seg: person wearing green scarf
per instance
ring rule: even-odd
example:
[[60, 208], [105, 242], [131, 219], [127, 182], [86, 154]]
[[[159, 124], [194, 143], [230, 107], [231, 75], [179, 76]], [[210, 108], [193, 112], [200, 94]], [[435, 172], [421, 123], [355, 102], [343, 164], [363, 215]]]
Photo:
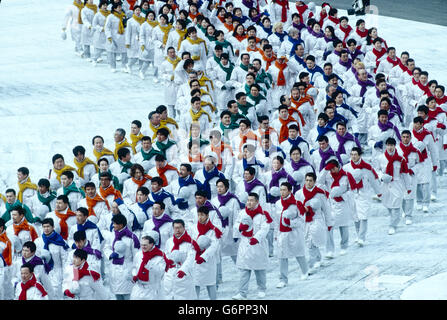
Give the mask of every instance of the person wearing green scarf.
[[158, 150], [152, 147], [152, 141], [150, 137], [148, 136], [144, 136], [141, 140], [141, 150], [134, 157], [134, 162], [142, 165], [146, 173], [155, 166], [155, 156], [163, 153]]
[[78, 203], [81, 199], [85, 198], [85, 194], [83, 190], [77, 187], [74, 181], [74, 174], [70, 171], [64, 171], [61, 175], [61, 181], [62, 187], [57, 190], [57, 194], [58, 196], [63, 194], [67, 196], [69, 200], [69, 206], [72, 211], [76, 211], [78, 207]]
[[268, 115], [268, 111], [267, 107], [266, 98], [260, 93], [261, 89], [259, 85], [255, 83], [250, 86], [250, 94], [247, 95], [247, 102], [251, 103], [255, 108], [256, 109], [256, 113], [258, 117], [262, 115]]
[[13, 189], [7, 189], [5, 192], [6, 199], [5, 206], [6, 210], [1, 217], [5, 222], [8, 222], [11, 218], [11, 212], [14, 207], [19, 206], [25, 209], [25, 217], [29, 223], [33, 223], [42, 221], [37, 217], [35, 218], [31, 212], [30, 208], [26, 205], [21, 203], [16, 197], [16, 191]]
[[168, 129], [164, 128], [162, 128], [157, 131], [157, 136], [155, 144], [155, 149], [165, 156], [166, 159], [169, 164], [176, 163], [173, 160], [177, 159], [178, 155], [178, 148], [176, 142], [169, 139], [169, 133]]
[[238, 112], [239, 112], [248, 119], [250, 120], [254, 127], [256, 127], [258, 122], [256, 114], [256, 110], [253, 104], [247, 101], [247, 95], [243, 92], [238, 92], [236, 95], [237, 106]]
[[213, 43], [216, 45], [220, 45], [225, 53], [228, 53], [231, 61], [234, 61], [234, 51], [233, 47], [231, 43], [225, 39], [225, 35], [223, 31], [221, 30], [219, 30], [215, 32], [216, 41]]
[[110, 166], [110, 170], [112, 174], [118, 178], [120, 186], [121, 185], [123, 185], [124, 181], [130, 177], [130, 168], [131, 168], [133, 164], [131, 161], [131, 151], [126, 147], [122, 147], [124, 148], [120, 148], [117, 152], [118, 157], [118, 161], [113, 162]]

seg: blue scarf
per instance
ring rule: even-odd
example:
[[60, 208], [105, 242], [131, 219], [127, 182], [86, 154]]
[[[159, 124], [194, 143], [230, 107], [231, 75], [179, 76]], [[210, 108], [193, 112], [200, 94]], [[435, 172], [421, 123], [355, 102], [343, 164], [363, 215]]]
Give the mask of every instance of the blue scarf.
[[243, 166], [244, 170], [248, 167], [257, 166], [261, 166], [259, 167], [264, 168], [264, 164], [258, 160], [257, 161], [255, 157], [252, 158], [254, 159], [250, 161], [250, 163], [249, 164], [245, 158], [243, 158]]
[[338, 122], [344, 122], [346, 125], [348, 121], [349, 120], [340, 114], [336, 112], [334, 113], [334, 117], [333, 119], [328, 121], [327, 125], [328, 127], [332, 127]]
[[317, 126], [317, 130], [319, 134], [318, 133], [317, 141], [319, 137], [324, 135], [328, 132], [330, 131], [334, 131], [335, 133], [335, 131], [336, 130], [331, 127], [327, 125], [324, 127]]
[[272, 30], [272, 26], [269, 28], [263, 27], [265, 26], [261, 24], [261, 28], [270, 36], [271, 35], [273, 31]]
[[299, 64], [305, 68], [307, 68], [307, 66], [304, 60], [304, 59], [301, 58], [297, 56], [294, 52], [296, 48], [295, 47], [291, 53], [291, 57], [292, 55], [293, 57]]
[[349, 111], [357, 118], [358, 118], [358, 112], [356, 111], [351, 107], [344, 103], [342, 105], [338, 106], [335, 107], [338, 108], [342, 108]]
[[290, 54], [289, 54], [290, 56], [294, 55], [295, 50], [297, 45], [301, 43], [302, 44], [304, 45], [304, 43], [302, 39], [301, 38], [295, 39], [294, 39], [288, 35], [288, 39], [292, 44], [292, 46]]
[[147, 213], [147, 210], [151, 207], [153, 206], [154, 202], [152, 202], [152, 201], [148, 199], [149, 200], [147, 200], [143, 203], [138, 203], [138, 205], [142, 210], [145, 214], [147, 219], [149, 219], [149, 217]]
[[207, 198], [210, 199], [211, 199], [211, 187], [209, 181], [216, 177], [220, 178], [225, 179], [225, 178], [224, 174], [220, 172], [217, 168], [218, 167], [214, 167], [214, 168], [211, 172], [207, 172], [204, 167], [203, 170], [202, 168], [205, 181], [200, 185], [200, 189], [206, 192], [207, 194]]
[[90, 229], [97, 229], [100, 241], [101, 244], [104, 239], [99, 229], [96, 224], [92, 222], [89, 220], [87, 220], [84, 224], [84, 225], [77, 224], [77, 230], [80, 231], [84, 231]]
[[194, 184], [197, 185], [197, 181], [190, 175], [185, 179], [181, 177], [178, 178], [179, 188], [180, 191], [180, 188]]
[[293, 140], [289, 138], [288, 137], [288, 141], [292, 146], [293, 147], [299, 147], [298, 145], [302, 142], [306, 143], [308, 147], [309, 147], [309, 146], [308, 142], [301, 137], [302, 136], [296, 136], [298, 137], [294, 140]]
[[[323, 73], [323, 78], [325, 82], [328, 82], [329, 80], [328, 78], [329, 76]], [[341, 80], [342, 85], [344, 82], [336, 73], [335, 75], [340, 82]], [[340, 89], [342, 88], [338, 88]], [[340, 91], [342, 90], [338, 90]]]
[[287, 36], [289, 35], [285, 32], [284, 32], [281, 34], [277, 32], [273, 33], [279, 38], [281, 42], [283, 42], [285, 37], [286, 36]]
[[[283, 159], [287, 158], [285, 153], [280, 147], [276, 146], [271, 146], [270, 149], [266, 150], [263, 150], [265, 156], [268, 157], [269, 157], [270, 153], [280, 152], [282, 155]], [[245, 171], [245, 168], [244, 169]]]
[[315, 66], [312, 70], [308, 69], [307, 64], [306, 67], [305, 67], [308, 72], [312, 75], [311, 78], [311, 79], [310, 83], [313, 84], [315, 83], [312, 80], [315, 73], [317, 73], [317, 72], [322, 74], [322, 76], [324, 76], [324, 72], [322, 68], [320, 66], [316, 65]]
[[160, 190], [162, 191], [156, 194], [152, 192], [151, 193], [151, 194], [154, 200], [154, 202], [163, 202], [166, 198], [170, 197], [173, 204], [175, 201], [173, 195], [163, 189]]
[[[68, 245], [62, 237], [62, 236], [54, 231], [53, 232], [50, 236], [46, 236], [43, 232], [42, 234], [42, 238], [44, 242], [44, 249], [49, 250], [49, 244], [54, 244], [59, 246], [63, 246], [64, 250], [70, 249]], [[48, 261], [49, 269], [47, 270], [52, 270], [54, 266], [54, 261], [52, 257], [51, 258], [49, 262]]]

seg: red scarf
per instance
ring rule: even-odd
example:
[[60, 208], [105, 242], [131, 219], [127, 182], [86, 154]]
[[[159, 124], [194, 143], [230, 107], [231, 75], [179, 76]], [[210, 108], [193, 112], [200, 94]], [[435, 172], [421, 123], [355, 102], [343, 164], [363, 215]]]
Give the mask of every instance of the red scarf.
[[234, 36], [239, 42], [241, 42], [248, 37], [247, 36], [246, 34], [241, 35], [237, 34]]
[[253, 219], [258, 214], [262, 214], [266, 216], [267, 222], [269, 224], [273, 222], [273, 221], [268, 212], [263, 210], [261, 206], [259, 205], [253, 210], [251, 210], [246, 207], [245, 210], [246, 213]]
[[29, 225], [28, 221], [24, 218], [22, 222], [19, 225], [13, 224], [14, 233], [17, 237], [21, 231], [29, 231], [32, 241], [33, 241], [39, 237], [34, 227], [30, 225]]
[[411, 152], [413, 152], [417, 153], [419, 157], [419, 161], [421, 162], [425, 161], [424, 160], [422, 153], [419, 150], [415, 148], [411, 142], [410, 142], [408, 146], [405, 146], [401, 141], [399, 145], [403, 153], [403, 156], [408, 163], [408, 157]]
[[306, 215], [305, 220], [305, 222], [310, 222], [312, 221], [315, 214], [312, 208], [308, 206], [308, 212], [306, 212], [305, 205], [307, 201], [311, 199], [318, 193], [324, 194], [327, 198], [329, 194], [325, 191], [315, 186], [314, 187], [312, 191], [311, 191], [306, 188], [308, 187], [303, 187], [304, 202], [298, 201], [297, 200], [297, 205], [301, 215]]
[[22, 282], [21, 285], [21, 289], [22, 289], [18, 300], [27, 300], [27, 290], [31, 288], [32, 287], [36, 287], [41, 293], [43, 298], [44, 297], [48, 294], [47, 293], [41, 284], [37, 282], [35, 275], [32, 272], [32, 276], [30, 280], [29, 280], [25, 283]]
[[[346, 172], [341, 168], [338, 173], [330, 173], [333, 179], [333, 184], [332, 182], [331, 188], [335, 187], [340, 186], [340, 181], [343, 176], [347, 176], [350, 186], [351, 190], [355, 190], [357, 188], [357, 184], [351, 173], [347, 172]], [[344, 201], [343, 197], [339, 196], [340, 197], [334, 197], [334, 201], [339, 202]]]
[[333, 22], [333, 23], [337, 25], [338, 24], [340, 23], [340, 19], [338, 18], [336, 18], [332, 16], [328, 16], [328, 19]]
[[[366, 169], [371, 171], [376, 179], [378, 179], [378, 175], [372, 166], [364, 161], [365, 160], [361, 159], [359, 164], [355, 164], [351, 159], [351, 165], [353, 169]], [[358, 183], [356, 183], [356, 185], [354, 189], [359, 189], [363, 188], [363, 179]]]
[[99, 202], [105, 202], [105, 203], [109, 211], [110, 209], [110, 207], [107, 201], [102, 198], [97, 194], [95, 194], [94, 198], [91, 198], [86, 195], [86, 202], [88, 207], [89, 215], [89, 216], [94, 215], [92, 216], [96, 216], [96, 215], [93, 208]]
[[222, 155], [221, 157], [222, 151], [223, 153], [225, 149], [229, 149], [231, 153], [232, 157], [233, 156], [233, 152], [231, 146], [228, 145], [223, 143], [221, 140], [220, 147], [215, 147], [212, 143], [211, 146], [211, 151], [216, 153], [218, 157], [218, 163], [217, 167], [220, 172], [222, 169]]
[[353, 29], [349, 24], [344, 28], [343, 28], [340, 23], [339, 29], [340, 27], [340, 29], [344, 34], [343, 43], [346, 48], [346, 40], [349, 35]]
[[11, 242], [8, 237], [6, 231], [5, 231], [1, 234], [0, 235], [0, 242], [2, 242], [6, 244], [6, 246], [3, 251], [2, 254], [7, 266], [10, 266], [12, 263], [12, 249]]
[[435, 107], [435, 109], [431, 109], [429, 108], [428, 114], [429, 118], [435, 118], [440, 114], [446, 113], [445, 112], [442, 108], [439, 107]]
[[417, 83], [413, 82], [413, 84], [416, 84], [425, 94], [426, 95], [429, 97], [433, 96], [432, 95], [431, 91], [429, 89], [428, 84], [424, 85], [419, 81]]
[[222, 233], [218, 228], [214, 226], [210, 220], [209, 218], [207, 224], [203, 224], [199, 222], [197, 223], [197, 227], [199, 234], [199, 236], [204, 235], [210, 230], [213, 230], [215, 233], [217, 239], [219, 239], [222, 237]]
[[396, 57], [396, 60], [393, 60], [388, 56], [386, 60], [395, 67], [397, 65], [399, 65], [400, 61], [400, 59]]
[[394, 178], [394, 168], [393, 164], [396, 160], [397, 161], [401, 163], [400, 173], [408, 173], [408, 169], [406, 159], [398, 155], [397, 151], [395, 151], [393, 156], [389, 155], [387, 150], [386, 152], [385, 150], [385, 156], [388, 161], [388, 163], [386, 167], [386, 173]]
[[195, 240], [192, 240], [192, 239], [188, 234], [186, 230], [185, 230], [184, 234], [179, 238], [178, 238], [175, 236], [173, 236], [173, 241], [174, 245], [171, 251], [171, 252], [175, 250], [179, 250], [181, 244], [185, 242], [192, 244], [196, 252], [200, 252], [201, 251], [199, 246]]
[[145, 282], [149, 281], [149, 270], [145, 268], [145, 267], [148, 262], [148, 261], [157, 256], [161, 256], [165, 258], [165, 257], [162, 251], [154, 245], [152, 250], [151, 250], [147, 252], [142, 252], [143, 254], [142, 262], [141, 263], [137, 274], [137, 278], [142, 281], [146, 281]]
[[282, 6], [281, 17], [281, 22], [283, 22], [283, 23], [287, 21], [287, 13], [289, 9], [289, 4], [288, 0], [278, 0], [274, 1], [279, 5]]
[[358, 26], [356, 29], [356, 33], [362, 38], [364, 38], [368, 36], [368, 30], [366, 29], [363, 31], [359, 30]]
[[286, 59], [282, 62], [284, 63], [279, 63], [279, 60], [275, 60], [275, 65], [278, 69], [279, 70], [278, 74], [277, 85], [280, 86], [284, 86], [286, 85], [286, 81], [284, 73], [285, 68], [289, 65], [287, 65], [287, 61]]
[[194, 20], [200, 13], [198, 12], [195, 14], [194, 14], [190, 12], [189, 12], [188, 16], [192, 19], [190, 20]]
[[100, 278], [100, 274], [92, 270], [88, 270], [89, 265], [88, 264], [86, 260], [81, 268], [79, 269], [80, 268], [73, 267], [73, 275], [74, 273], [73, 281], [77, 281], [81, 279], [85, 276], [92, 276], [93, 280], [96, 281]]
[[403, 73], [407, 73], [408, 75], [412, 76], [412, 72], [402, 63], [400, 59], [398, 59], [399, 63], [398, 64], [401, 69]]
[[[420, 141], [423, 141], [427, 135], [432, 135], [434, 142], [435, 140], [435, 139], [432, 133], [425, 128], [424, 128], [419, 132], [418, 132], [413, 129], [412, 131], [415, 138]], [[422, 157], [421, 162], [428, 158], [427, 151], [426, 147], [422, 152], [421, 151]]]
[[288, 139], [289, 136], [288, 131], [288, 124], [291, 122], [296, 122], [296, 120], [289, 114], [288, 118], [285, 120], [280, 117], [279, 118], [280, 123], [282, 124], [281, 127], [279, 137], [279, 143], [280, 143]]
[[373, 53], [376, 57], [376, 68], [374, 70], [374, 74], [377, 70], [377, 68], [380, 62], [379, 59], [385, 55], [387, 50], [382, 47], [381, 51], [379, 51], [374, 48], [372, 50]]
[[262, 51], [260, 51], [262, 57], [265, 62], [266, 60], [266, 68], [265, 70], [267, 71], [272, 63], [273, 62], [276, 60], [276, 56], [273, 52], [272, 55], [270, 58], [266, 56], [264, 52]]
[[447, 103], [447, 96], [444, 95], [442, 98], [438, 98], [435, 96], [436, 103], [440, 106], [441, 105]]
[[[296, 4], [296, 8], [299, 14], [300, 22], [300, 23], [304, 23], [304, 19], [303, 15], [304, 13], [308, 8], [309, 7], [305, 4], [300, 6], [297, 5], [299, 4]], [[309, 17], [310, 19], [310, 16]]]
[[137, 1], [138, 0], [127, 0], [127, 1], [130, 6], [130, 8], [128, 9], [133, 10], [134, 8], [134, 6]]
[[64, 240], [67, 240], [68, 236], [68, 225], [66, 221], [69, 218], [73, 216], [74, 217], [77, 215], [68, 208], [66, 214], [60, 213], [59, 212], [55, 210], [55, 214], [60, 220], [59, 224], [60, 224], [61, 231], [60, 234]]
[[225, 24], [225, 17], [220, 17], [222, 16], [217, 15], [217, 17], [221, 23]]
[[285, 226], [283, 223], [283, 217], [282, 219], [283, 213], [286, 209], [287, 210], [290, 205], [296, 205], [296, 200], [293, 194], [291, 193], [289, 197], [285, 201], [281, 196], [281, 202], [283, 209], [281, 213], [280, 222], [279, 232], [288, 232], [292, 231], [292, 228], [290, 228], [290, 219], [286, 218], [284, 218], [284, 222], [289, 225], [289, 226]]
[[177, 169], [174, 167], [168, 164], [165, 167], [161, 168], [157, 168], [157, 173], [158, 171], [159, 176], [163, 181], [163, 185], [161, 186], [165, 187], [169, 184], [168, 183], [165, 173], [165, 172], [169, 170], [173, 170], [177, 172], [178, 173]]
[[[322, 27], [324, 23], [325, 18], [329, 15], [328, 14], [324, 8], [323, 6], [320, 12], [320, 18], [319, 23], [321, 28]], [[330, 7], [328, 8], [332, 8], [328, 5], [325, 5]]]

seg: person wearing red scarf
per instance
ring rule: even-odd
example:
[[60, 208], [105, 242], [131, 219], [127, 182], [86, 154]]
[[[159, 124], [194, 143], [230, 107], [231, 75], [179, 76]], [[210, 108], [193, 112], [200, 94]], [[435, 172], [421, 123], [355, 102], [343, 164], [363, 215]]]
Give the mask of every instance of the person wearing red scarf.
[[285, 23], [288, 19], [289, 4], [288, 0], [273, 0], [271, 5], [272, 13], [272, 17], [273, 21]]
[[279, 134], [278, 138], [280, 144], [284, 141], [286, 141], [289, 137], [289, 125], [294, 124], [298, 125], [296, 121], [289, 113], [289, 108], [285, 105], [281, 105], [278, 109], [279, 117], [273, 121], [272, 125]]
[[241, 210], [234, 223], [234, 237], [240, 237], [236, 265], [240, 270], [240, 279], [238, 293], [231, 299], [238, 300], [247, 299], [248, 288], [251, 272], [254, 271], [257, 280], [258, 288], [258, 293], [257, 298], [264, 298], [266, 289], [266, 271], [269, 261], [269, 252], [267, 236], [269, 232], [270, 225], [273, 221], [268, 212], [264, 210], [259, 203], [259, 197], [257, 193], [250, 192], [248, 196], [245, 209]]
[[292, 192], [293, 186], [287, 182], [283, 182], [280, 187], [281, 199], [280, 201], [282, 209], [279, 224], [279, 232], [277, 235], [277, 256], [279, 260], [280, 270], [280, 281], [276, 287], [281, 288], [285, 287], [288, 283], [288, 260], [295, 258], [300, 266], [302, 273], [301, 280], [307, 279], [308, 273], [308, 267], [305, 255], [304, 224], [304, 219], [299, 213], [297, 206], [296, 200]]
[[409, 172], [406, 159], [397, 153], [396, 146], [396, 140], [393, 138], [389, 138], [385, 141], [386, 147], [385, 152], [377, 158], [379, 175], [383, 183], [382, 186], [382, 203], [388, 211], [390, 216], [390, 220], [388, 234], [391, 235], [395, 233], [398, 224], [400, 220], [401, 215], [400, 211], [405, 193], [409, 194], [412, 192], [409, 178]]
[[166, 241], [165, 251], [168, 262], [169, 268], [165, 274], [164, 285], [166, 294], [165, 298], [169, 300], [175, 299], [178, 300], [194, 300], [196, 297], [192, 274], [196, 256], [200, 252], [200, 248], [196, 241], [191, 238], [185, 228], [185, 222], [181, 219], [173, 220], [173, 231], [174, 235]]
[[162, 282], [167, 264], [167, 259], [165, 255], [156, 245], [159, 240], [159, 234], [155, 231], [150, 231], [148, 235], [144, 235], [141, 239], [141, 250], [136, 253], [134, 260], [134, 267], [132, 271], [134, 285], [131, 293], [130, 300], [160, 300], [162, 297]]
[[[337, 160], [329, 160], [321, 175], [318, 177], [318, 181], [328, 190], [330, 190], [330, 198], [333, 200], [331, 205], [332, 211], [335, 217], [335, 226], [339, 229], [341, 241], [340, 244], [340, 255], [346, 254], [349, 241], [349, 227], [352, 223], [353, 212], [354, 204], [352, 190], [355, 190], [357, 185], [355, 180], [351, 174], [344, 171]], [[333, 229], [328, 234], [329, 238], [326, 248], [328, 252], [327, 257], [332, 258], [334, 254], [335, 248], [333, 236]]]
[[[417, 148], [422, 153], [420, 169], [417, 173], [417, 208], [420, 210], [422, 206], [423, 212], [428, 212], [428, 208], [430, 203], [430, 192], [435, 197], [437, 193], [437, 176], [436, 172], [439, 165], [439, 151], [436, 145], [436, 140], [432, 132], [425, 127], [430, 127], [425, 122], [422, 116], [427, 114], [428, 107], [424, 106], [424, 108], [418, 108], [418, 112], [421, 116], [415, 117], [413, 121], [413, 128], [412, 132], [413, 136], [412, 141]], [[436, 119], [433, 123], [438, 123]]]
[[166, 157], [162, 155], [156, 155], [155, 160], [155, 167], [150, 170], [148, 174], [152, 176], [152, 177], [159, 176], [163, 181], [163, 185], [161, 186], [165, 187], [168, 186], [169, 182], [174, 180], [178, 178], [178, 172], [177, 168], [167, 163]]
[[388, 76], [392, 68], [401, 64], [401, 60], [396, 56], [396, 51], [394, 47], [388, 47], [387, 51], [387, 55], [386, 59], [382, 60], [379, 64], [377, 69], [377, 73], [382, 73]]
[[383, 41], [381, 38], [377, 38], [373, 41], [374, 46], [372, 50], [367, 52], [365, 56], [364, 62], [366, 69], [370, 72], [376, 73], [378, 67], [382, 60], [386, 60], [387, 55], [386, 57], [387, 50], [381, 46]]
[[25, 264], [21, 266], [20, 270], [21, 276], [21, 283], [17, 285], [16, 290], [16, 300], [49, 300], [48, 294], [42, 284], [38, 282], [34, 273], [33, 274], [34, 269], [33, 265], [29, 263], [25, 263]]
[[56, 199], [56, 204], [55, 211], [51, 212], [47, 214], [46, 218], [52, 218], [54, 222], [55, 231], [61, 235], [64, 240], [67, 240], [70, 228], [77, 223], [75, 218], [76, 214], [70, 209], [68, 205], [69, 201], [68, 197], [65, 195], [59, 195]]
[[361, 247], [364, 246], [366, 238], [368, 215], [372, 207], [371, 198], [375, 195], [381, 196], [381, 191], [378, 176], [376, 172], [372, 166], [361, 158], [362, 153], [362, 149], [358, 147], [353, 147], [351, 151], [351, 161], [344, 166], [343, 169], [351, 174], [355, 180], [356, 185], [352, 192], [354, 197], [356, 211], [354, 216], [358, 217], [354, 221], [357, 237], [356, 241], [357, 245]]
[[321, 256], [320, 249], [326, 245], [327, 239], [327, 232], [331, 230], [334, 223], [334, 218], [331, 212], [330, 205], [328, 199], [329, 193], [322, 189], [316, 186], [316, 182], [317, 178], [316, 174], [312, 172], [308, 172], [305, 176], [305, 186], [294, 194], [297, 201], [297, 206], [301, 216], [305, 219], [305, 238], [309, 251], [309, 273], [315, 273], [321, 265]]

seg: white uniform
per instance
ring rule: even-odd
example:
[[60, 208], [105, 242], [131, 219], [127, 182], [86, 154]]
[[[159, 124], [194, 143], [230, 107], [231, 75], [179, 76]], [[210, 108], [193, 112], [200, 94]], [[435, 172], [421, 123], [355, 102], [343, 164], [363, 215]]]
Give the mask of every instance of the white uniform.
[[[163, 293], [162, 284], [165, 271], [166, 264], [163, 257], [157, 255], [150, 259], [146, 264], [144, 268], [148, 270], [148, 281], [142, 281], [140, 278], [133, 286], [131, 295], [130, 300], [161, 300], [163, 297]], [[138, 251], [135, 256], [132, 271], [132, 275], [135, 276], [137, 275], [143, 260], [143, 251]]]

